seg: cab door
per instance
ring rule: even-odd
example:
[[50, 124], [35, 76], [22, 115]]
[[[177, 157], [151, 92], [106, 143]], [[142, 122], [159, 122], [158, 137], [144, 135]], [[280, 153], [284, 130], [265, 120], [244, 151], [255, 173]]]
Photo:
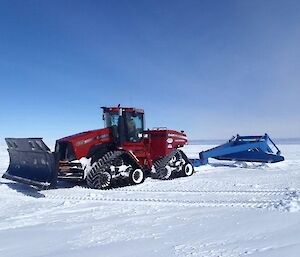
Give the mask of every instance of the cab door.
[[132, 152], [137, 158], [142, 166], [147, 166], [149, 162], [149, 157], [150, 157], [148, 149], [146, 149], [144, 138], [144, 121], [143, 114], [141, 113], [136, 113], [128, 112], [126, 113], [125, 114], [125, 140], [122, 146], [125, 149]]

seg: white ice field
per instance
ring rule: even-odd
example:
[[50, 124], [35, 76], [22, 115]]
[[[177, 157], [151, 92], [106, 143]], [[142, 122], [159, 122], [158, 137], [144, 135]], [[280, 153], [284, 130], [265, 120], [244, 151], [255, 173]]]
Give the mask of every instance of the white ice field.
[[[148, 179], [142, 185], [103, 191], [98, 191], [77, 186], [45, 191], [37, 191], [33, 188], [0, 178], [0, 257], [7, 257], [76, 257], [99, 256], [103, 257], [134, 256], [152, 257], [185, 256], [228, 256], [296, 257], [300, 256], [300, 145], [278, 145], [287, 160], [277, 164], [260, 165], [249, 163], [236, 163], [212, 161], [212, 165], [201, 166], [192, 177], [163, 181]], [[9, 162], [6, 148], [2, 143], [0, 147], [0, 174], [4, 173]], [[184, 148], [188, 156], [194, 156], [201, 150], [212, 147], [212, 145], [191, 145]]]

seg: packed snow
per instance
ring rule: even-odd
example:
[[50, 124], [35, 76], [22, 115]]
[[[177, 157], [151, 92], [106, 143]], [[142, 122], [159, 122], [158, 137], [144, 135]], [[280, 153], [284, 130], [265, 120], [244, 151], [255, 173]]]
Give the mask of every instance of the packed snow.
[[[262, 256], [266, 257], [299, 256], [300, 250], [300, 145], [279, 145], [286, 160], [282, 163], [261, 165], [250, 163], [239, 163], [211, 161], [211, 164], [196, 168], [196, 173], [191, 177], [162, 181], [149, 178], [141, 185], [101, 191], [89, 189], [78, 185], [60, 184], [57, 190], [38, 191], [32, 187], [0, 179], [0, 257], [69, 256], [131, 256], [162, 256]], [[5, 147], [0, 145], [0, 173], [4, 173], [8, 165], [8, 155]], [[199, 151], [213, 146], [189, 145], [183, 149], [191, 157], [195, 157]]]

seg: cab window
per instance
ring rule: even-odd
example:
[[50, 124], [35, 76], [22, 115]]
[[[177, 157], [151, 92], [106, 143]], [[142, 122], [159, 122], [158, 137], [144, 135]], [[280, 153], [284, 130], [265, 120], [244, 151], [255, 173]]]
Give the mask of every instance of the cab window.
[[105, 127], [119, 126], [118, 125], [119, 117], [118, 113], [106, 112], [104, 118], [105, 116]]
[[134, 142], [141, 141], [142, 138], [140, 137], [139, 139], [139, 134], [143, 133], [144, 128], [143, 121], [143, 114], [140, 114], [126, 113], [126, 119], [125, 119], [127, 130], [127, 140], [130, 142]]

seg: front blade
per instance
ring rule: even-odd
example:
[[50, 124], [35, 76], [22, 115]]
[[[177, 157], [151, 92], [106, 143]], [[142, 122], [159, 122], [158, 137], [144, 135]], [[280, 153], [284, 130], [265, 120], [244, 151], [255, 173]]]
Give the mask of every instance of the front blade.
[[7, 171], [2, 177], [19, 182], [36, 186], [45, 189], [51, 187], [55, 187], [57, 180], [58, 164], [56, 154], [51, 152], [50, 150], [42, 140], [41, 138], [5, 138], [6, 142], [8, 146], [8, 150], [10, 159], [10, 163]]

